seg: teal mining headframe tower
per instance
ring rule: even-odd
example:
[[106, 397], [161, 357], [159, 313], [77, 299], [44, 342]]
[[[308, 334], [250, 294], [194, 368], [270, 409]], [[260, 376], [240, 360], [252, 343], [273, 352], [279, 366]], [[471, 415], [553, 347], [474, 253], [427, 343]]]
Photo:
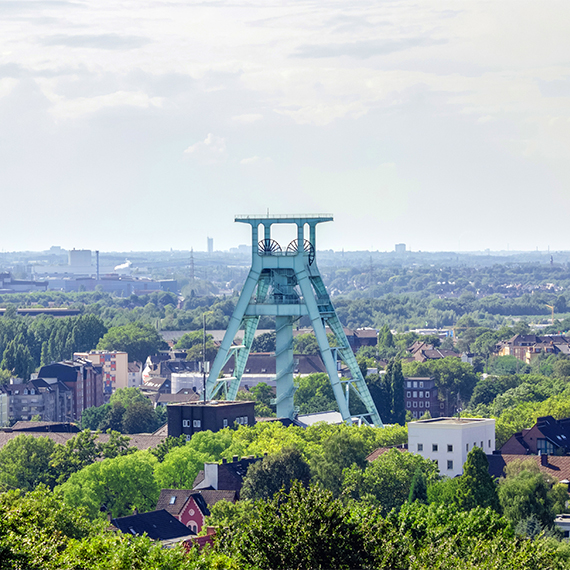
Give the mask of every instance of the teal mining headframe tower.
[[[301, 317], [309, 315], [321, 353], [343, 420], [350, 424], [355, 418], [382, 428], [382, 422], [343, 329], [322, 280], [315, 261], [317, 224], [334, 220], [328, 215], [293, 216], [236, 216], [235, 221], [250, 224], [252, 229], [252, 265], [221, 345], [210, 371], [206, 386], [207, 398], [211, 399], [223, 388], [229, 401], [235, 399], [248, 358], [256, 330], [261, 316], [274, 316], [276, 329], [276, 396], [277, 416], [293, 418], [295, 414], [293, 399], [295, 388], [293, 377], [295, 365], [293, 353], [293, 323]], [[295, 224], [298, 236], [283, 249], [271, 236], [271, 227], [275, 224]], [[366, 407], [368, 413], [357, 417], [351, 415], [349, 409], [350, 385]], [[350, 370], [351, 380], [340, 381], [337, 369], [338, 356]], [[232, 355], [235, 357], [233, 377], [219, 378], [220, 372]], [[331, 348], [326, 333], [326, 326], [335, 335], [337, 346]], [[244, 330], [243, 344], [233, 345], [234, 339], [241, 326]], [[304, 238], [308, 226], [308, 239]]]

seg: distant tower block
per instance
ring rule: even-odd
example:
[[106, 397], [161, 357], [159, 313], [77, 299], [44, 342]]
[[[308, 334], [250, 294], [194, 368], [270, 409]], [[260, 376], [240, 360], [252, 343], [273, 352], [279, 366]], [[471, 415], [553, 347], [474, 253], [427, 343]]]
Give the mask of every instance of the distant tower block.
[[398, 244], [395, 244], [395, 253], [398, 254], [405, 254], [406, 250], [406, 244], [402, 243]]
[[212, 254], [214, 250], [213, 245], [213, 238], [207, 237], [207, 250], [208, 254]]
[[[309, 315], [319, 347], [343, 420], [350, 424], [354, 418], [349, 411], [350, 385], [368, 411], [357, 418], [379, 427], [383, 425], [346, 336], [322, 280], [315, 261], [317, 224], [334, 220], [332, 216], [316, 215], [312, 216], [237, 216], [234, 221], [250, 224], [252, 229], [252, 266], [208, 377], [206, 389], [208, 399], [212, 399], [223, 387], [228, 400], [235, 400], [260, 318], [265, 315], [276, 317], [276, 396], [277, 416], [292, 418], [296, 415], [293, 400], [295, 389], [293, 377], [295, 365], [293, 353], [293, 323], [304, 315]], [[284, 248], [270, 237], [272, 224], [292, 224], [297, 226], [296, 238]], [[337, 370], [337, 354], [344, 361], [351, 373], [351, 380], [341, 382]], [[234, 358], [234, 372], [231, 378], [219, 379], [220, 371], [233, 354]], [[326, 332], [327, 325], [334, 334], [337, 346], [331, 349]], [[234, 338], [241, 326], [244, 330], [243, 344], [233, 345]], [[308, 227], [308, 239], [305, 239], [304, 228]]]

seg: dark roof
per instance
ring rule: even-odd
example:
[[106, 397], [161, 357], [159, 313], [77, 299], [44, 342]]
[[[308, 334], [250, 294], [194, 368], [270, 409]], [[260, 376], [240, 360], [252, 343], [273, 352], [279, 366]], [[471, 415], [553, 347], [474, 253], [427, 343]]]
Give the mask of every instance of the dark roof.
[[221, 500], [225, 500], [230, 502], [235, 503], [237, 499], [236, 492], [235, 490], [223, 490], [204, 489], [197, 491], [193, 491], [199, 493], [203, 498], [208, 506], [209, 508]]
[[[245, 374], [272, 375], [276, 375], [276, 361], [274, 353], [251, 353], [248, 358], [245, 371]], [[327, 372], [320, 355], [295, 355], [295, 363], [294, 374], [306, 375], [314, 373]], [[231, 374], [235, 367], [235, 358], [233, 354], [224, 366], [222, 370], [225, 374]]]
[[[20, 435], [26, 435], [36, 437], [47, 437], [57, 443], [65, 445], [67, 441], [76, 435], [76, 432], [30, 431], [13, 431], [13, 428], [6, 428], [0, 431], [0, 449], [9, 441]], [[157, 446], [166, 439], [166, 435], [161, 436], [150, 434], [129, 434], [129, 446], [142, 450], [153, 448]], [[97, 436], [100, 442], [108, 442], [110, 435], [101, 433]], [[40, 423], [38, 422], [23, 422], [26, 423]]]
[[146, 533], [151, 540], [166, 540], [184, 537], [195, 534], [165, 509], [155, 511], [118, 518], [112, 519], [111, 523], [125, 534], [142, 535]]
[[209, 516], [210, 514], [207, 503], [205, 499], [200, 492], [191, 490], [162, 489], [158, 500], [156, 509], [158, 510], [163, 509], [175, 516], [179, 514], [186, 503], [191, 497], [193, 497], [198, 507], [204, 516]]
[[489, 463], [489, 473], [494, 477], [499, 478], [505, 476], [504, 470], [506, 465], [516, 460], [531, 460], [535, 462], [542, 473], [548, 474], [559, 481], [570, 480], [570, 456], [540, 455], [525, 455], [503, 454], [486, 455]]
[[9, 429], [14, 432], [20, 432], [24, 431], [29, 432], [46, 432], [67, 433], [71, 433], [75, 434], [82, 430], [77, 425], [72, 423], [62, 422], [36, 421], [18, 421]]
[[557, 421], [551, 416], [537, 417], [537, 427], [544, 436], [547, 439], [553, 443], [555, 447], [570, 448], [570, 426], [567, 424], [569, 419]]

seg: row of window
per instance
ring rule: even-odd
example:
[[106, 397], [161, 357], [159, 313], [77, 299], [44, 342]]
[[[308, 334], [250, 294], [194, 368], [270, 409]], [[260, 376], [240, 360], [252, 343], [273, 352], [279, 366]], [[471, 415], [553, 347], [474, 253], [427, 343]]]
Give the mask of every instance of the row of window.
[[[200, 428], [201, 426], [201, 420], [193, 420], [192, 426], [195, 428]], [[183, 420], [182, 423], [183, 427], [190, 427], [190, 420]]]
[[424, 404], [426, 409], [430, 407], [430, 402], [426, 400], [425, 404], [423, 401], [417, 402], [419, 401], [414, 401], [412, 402], [408, 401], [406, 405], [407, 408], [412, 408], [410, 407], [417, 408], [424, 408]]
[[[417, 451], [419, 452], [424, 450], [424, 446], [423, 443], [417, 443]], [[438, 452], [439, 448], [438, 444], [434, 443], [432, 446], [432, 452]], [[447, 452], [453, 452], [453, 444], [447, 444]], [[484, 450], [484, 443], [482, 440], [479, 447]], [[488, 443], [488, 448], [491, 449], [491, 441], [489, 438]], [[466, 451], [469, 452], [469, 445], [467, 442], [466, 447]], [[477, 447], [476, 442], [474, 442], [472, 448]]]
[[[235, 423], [242, 425], [248, 425], [248, 416], [243, 416], [236, 418]], [[192, 427], [197, 428], [201, 428], [201, 420], [192, 420]], [[182, 427], [190, 427], [191, 423], [190, 424], [191, 420], [182, 420]], [[223, 423], [223, 428], [228, 427], [228, 420], [224, 418]]]
[[[447, 460], [447, 470], [453, 470], [453, 460]], [[434, 460], [435, 463], [439, 470], [439, 462], [438, 460]]]
[[422, 381], [407, 381], [407, 388], [423, 388], [424, 386], [424, 382]]
[[[410, 397], [417, 398], [418, 396], [418, 391], [407, 391], [406, 395], [407, 397], [408, 398], [412, 398]], [[419, 398], [423, 398], [424, 396], [424, 392], [419, 390]], [[429, 391], [425, 391], [425, 398], [430, 398], [430, 393]]]

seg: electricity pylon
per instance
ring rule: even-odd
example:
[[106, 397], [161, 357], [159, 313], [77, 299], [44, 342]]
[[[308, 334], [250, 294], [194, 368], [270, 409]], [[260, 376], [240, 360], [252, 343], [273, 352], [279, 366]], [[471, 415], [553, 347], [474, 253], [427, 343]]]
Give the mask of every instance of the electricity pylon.
[[[206, 384], [207, 398], [211, 400], [223, 387], [227, 400], [235, 400], [261, 315], [275, 317], [276, 339], [276, 396], [277, 416], [292, 418], [296, 415], [293, 400], [295, 389], [293, 378], [294, 367], [293, 346], [293, 323], [306, 314], [310, 319], [343, 421], [351, 424], [355, 417], [349, 411], [350, 386], [366, 407], [367, 413], [356, 418], [381, 428], [383, 424], [323, 282], [315, 261], [317, 224], [334, 220], [332, 216], [236, 216], [235, 221], [250, 224], [252, 231], [252, 265], [221, 345], [213, 364]], [[272, 224], [293, 224], [297, 226], [297, 237], [283, 250], [280, 244], [271, 238]], [[337, 370], [337, 354], [348, 368], [352, 378], [342, 383]], [[222, 369], [233, 354], [235, 358], [233, 376], [229, 378], [218, 378]], [[233, 345], [234, 339], [241, 326], [244, 330], [243, 344]], [[335, 336], [336, 346], [331, 348], [326, 333], [327, 326]], [[308, 240], [304, 237], [308, 227]]]

